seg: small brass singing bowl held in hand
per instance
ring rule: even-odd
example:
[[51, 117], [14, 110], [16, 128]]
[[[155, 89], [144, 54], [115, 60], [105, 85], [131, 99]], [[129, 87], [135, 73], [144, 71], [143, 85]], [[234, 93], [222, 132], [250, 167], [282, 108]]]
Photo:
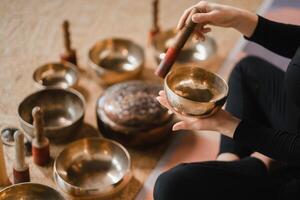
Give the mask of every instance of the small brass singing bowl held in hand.
[[181, 66], [183, 67], [178, 67], [169, 72], [164, 81], [164, 88], [169, 104], [179, 113], [186, 116], [202, 118], [208, 117], [216, 113], [224, 104], [227, 98], [228, 92], [228, 86], [225, 80], [218, 75], [214, 73], [210, 72], [199, 67], [192, 66]]

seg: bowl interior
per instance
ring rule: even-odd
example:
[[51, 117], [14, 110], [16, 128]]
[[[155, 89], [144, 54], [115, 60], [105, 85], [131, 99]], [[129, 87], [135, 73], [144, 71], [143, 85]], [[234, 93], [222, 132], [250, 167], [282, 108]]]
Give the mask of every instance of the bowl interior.
[[[203, 61], [207, 59], [211, 56], [216, 53], [216, 44], [214, 40], [210, 37], [206, 37], [206, 41], [199, 41], [195, 40], [191, 37], [190, 37], [184, 46], [179, 55], [177, 59], [178, 62], [181, 63], [192, 62]], [[154, 41], [154, 45], [155, 49], [159, 52], [158, 56], [161, 61], [165, 56], [165, 53], [174, 41], [177, 32], [174, 30], [167, 30], [169, 31], [162, 32], [155, 36]]]
[[138, 68], [143, 62], [144, 56], [142, 48], [134, 43], [128, 40], [120, 39], [107, 39], [96, 43], [90, 51], [89, 54], [91, 60], [96, 66], [105, 70], [109, 70], [117, 72], [132, 71]]
[[170, 88], [172, 92], [181, 97], [195, 102], [215, 102], [220, 99], [227, 95], [228, 89], [227, 83], [221, 78], [215, 74], [198, 67], [184, 66], [186, 67], [179, 67], [174, 70], [170, 72], [166, 78], [166, 85]]
[[0, 199], [3, 200], [14, 200], [18, 199], [27, 200], [39, 199], [48, 200], [64, 200], [64, 198], [55, 190], [47, 186], [39, 184], [33, 183], [21, 183], [23, 184], [19, 184], [11, 186], [5, 189], [0, 192]]
[[18, 110], [20, 118], [24, 121], [32, 125], [33, 124], [32, 109], [36, 106], [40, 106], [44, 113], [44, 124], [45, 128], [63, 127], [68, 126], [80, 118], [81, 118], [84, 112], [84, 103], [82, 99], [77, 95], [69, 90], [59, 89], [47, 89], [34, 93], [26, 98], [20, 105]]
[[129, 155], [124, 148], [117, 143], [106, 139], [96, 138], [91, 138], [89, 139], [84, 139], [73, 143], [66, 148], [57, 158], [55, 163], [56, 171], [61, 178], [66, 182], [74, 186], [86, 189], [98, 188], [103, 189], [108, 186], [111, 186], [119, 182], [130, 169], [130, 160]]
[[51, 63], [42, 66], [36, 70], [33, 76], [34, 80], [38, 83], [44, 86], [56, 86], [64, 88], [67, 88], [74, 85], [77, 81], [77, 72], [75, 68], [74, 70], [74, 67], [67, 64], [57, 63]]

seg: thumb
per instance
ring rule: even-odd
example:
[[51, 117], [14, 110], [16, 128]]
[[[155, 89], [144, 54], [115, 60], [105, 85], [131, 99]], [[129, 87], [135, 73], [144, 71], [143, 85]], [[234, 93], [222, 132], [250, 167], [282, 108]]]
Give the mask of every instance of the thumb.
[[211, 14], [209, 13], [197, 13], [192, 16], [192, 20], [194, 23], [198, 23], [202, 24], [206, 23], [205, 24], [209, 22], [211, 18]]

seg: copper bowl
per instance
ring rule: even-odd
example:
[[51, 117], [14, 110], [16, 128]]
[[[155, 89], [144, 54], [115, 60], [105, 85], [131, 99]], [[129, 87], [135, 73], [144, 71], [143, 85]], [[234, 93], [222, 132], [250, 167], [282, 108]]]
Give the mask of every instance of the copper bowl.
[[72, 89], [51, 88], [47, 88], [36, 92], [28, 96], [19, 104], [18, 111], [18, 115], [21, 126], [24, 130], [30, 137], [34, 137], [33, 133], [34, 131], [32, 114], [32, 110], [35, 106], [39, 106], [44, 112], [44, 126], [45, 135], [51, 140], [57, 142], [61, 142], [65, 141], [71, 137], [78, 132], [77, 130], [82, 124], [85, 111], [85, 101], [83, 96], [78, 92]]
[[65, 199], [59, 192], [48, 186], [40, 184], [35, 183], [31, 183], [27, 182], [29, 183], [21, 183], [17, 184], [7, 187], [0, 191], [0, 199], [3, 200], [19, 200], [17, 199], [24, 200], [65, 200]]
[[54, 164], [54, 178], [57, 185], [65, 192], [73, 196], [84, 198], [99, 198], [112, 196], [122, 190], [129, 182], [131, 178], [131, 161], [130, 156], [126, 149], [121, 145], [114, 141], [97, 137], [92, 138], [85, 138], [74, 142], [67, 146], [57, 157]]
[[145, 147], [162, 141], [170, 135], [172, 124], [173, 115], [168, 113], [167, 110], [160, 105], [155, 98], [162, 87], [161, 85], [156, 83], [143, 81], [127, 81], [129, 82], [120, 83], [112, 86], [106, 90], [104, 94], [100, 96], [97, 102], [96, 111], [98, 125], [99, 129], [104, 136], [115, 140], [127, 146], [136, 147]]
[[167, 99], [171, 106], [178, 112], [184, 115], [193, 117], [197, 117], [201, 118], [208, 117], [212, 115], [218, 111], [224, 104], [227, 98], [228, 90], [228, 86], [225, 80], [218, 75], [214, 73], [205, 70], [199, 67], [183, 66], [174, 69], [168, 73], [164, 81], [164, 89], [166, 93]]
[[126, 39], [114, 38], [110, 38], [97, 42], [90, 50], [88, 56], [89, 65], [95, 72], [102, 84], [109, 85], [127, 80], [134, 79], [139, 76], [142, 71], [144, 63], [144, 53], [143, 48], [131, 41]]
[[[183, 64], [194, 63], [202, 63], [205, 61], [211, 60], [216, 53], [217, 49], [217, 47], [216, 43], [214, 39], [208, 36], [207, 36], [205, 41], [199, 41], [195, 40], [191, 37], [190, 37], [181, 51], [176, 61], [179, 63]], [[175, 29], [169, 29], [171, 30], [164, 31], [159, 33], [154, 36], [152, 45], [153, 45], [155, 52], [155, 57], [157, 61], [158, 62], [159, 62], [165, 57], [165, 53], [168, 48], [171, 44], [177, 33]]]
[[75, 65], [71, 64], [73, 63], [63, 62], [65, 63], [50, 63], [43, 65], [36, 69], [33, 75], [33, 78], [35, 82], [44, 88], [48, 87], [52, 87], [69, 88], [75, 86], [78, 80], [78, 71]]

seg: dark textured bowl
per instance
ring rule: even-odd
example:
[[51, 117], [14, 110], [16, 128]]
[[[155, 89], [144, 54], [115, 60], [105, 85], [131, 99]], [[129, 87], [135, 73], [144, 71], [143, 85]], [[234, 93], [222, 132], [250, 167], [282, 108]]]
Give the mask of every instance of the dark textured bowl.
[[160, 105], [155, 98], [160, 90], [162, 89], [161, 85], [154, 83], [142, 81], [129, 81], [112, 86], [106, 90], [106, 92], [98, 98], [96, 110], [98, 126], [101, 132], [104, 136], [118, 141], [127, 146], [144, 146], [159, 142], [168, 136], [171, 130], [172, 119], [172, 115], [168, 114], [167, 110]]

